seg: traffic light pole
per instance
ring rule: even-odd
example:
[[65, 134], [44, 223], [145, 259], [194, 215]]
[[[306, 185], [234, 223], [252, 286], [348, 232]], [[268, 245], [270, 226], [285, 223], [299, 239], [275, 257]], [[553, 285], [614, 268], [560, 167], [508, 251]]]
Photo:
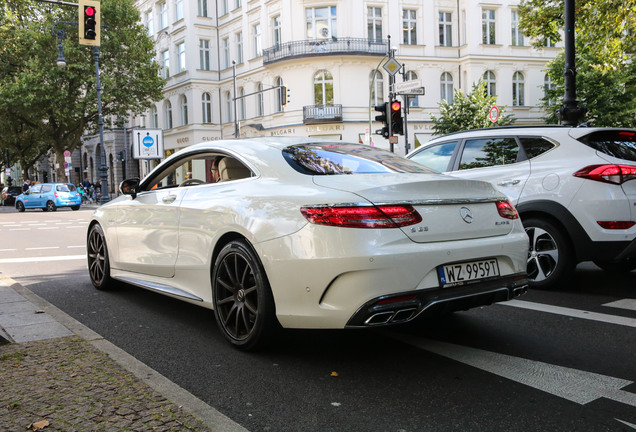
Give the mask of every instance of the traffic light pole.
[[96, 75], [96, 84], [98, 108], [98, 120], [100, 149], [100, 165], [99, 169], [100, 173], [101, 195], [99, 202], [104, 203], [110, 201], [108, 189], [108, 167], [106, 163], [106, 158], [104, 145], [103, 130], [102, 104], [101, 95], [101, 88], [99, 66], [99, 47], [94, 45], [93, 52], [95, 61]]

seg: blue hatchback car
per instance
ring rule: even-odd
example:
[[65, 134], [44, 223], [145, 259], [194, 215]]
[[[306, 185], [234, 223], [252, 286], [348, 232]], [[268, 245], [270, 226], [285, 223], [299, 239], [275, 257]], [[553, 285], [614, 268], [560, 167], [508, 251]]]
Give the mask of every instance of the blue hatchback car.
[[79, 210], [81, 203], [81, 197], [75, 186], [69, 183], [43, 183], [31, 186], [26, 192], [16, 197], [15, 208], [20, 212], [33, 208], [40, 208], [46, 211], [56, 211], [58, 207], [69, 207], [73, 210]]

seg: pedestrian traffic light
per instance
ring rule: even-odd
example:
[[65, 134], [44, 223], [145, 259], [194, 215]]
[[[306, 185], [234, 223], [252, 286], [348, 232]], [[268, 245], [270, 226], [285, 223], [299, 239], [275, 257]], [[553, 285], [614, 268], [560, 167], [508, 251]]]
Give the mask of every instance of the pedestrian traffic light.
[[93, 0], [79, 0], [79, 43], [83, 45], [96, 46], [100, 46], [100, 2]]
[[374, 106], [374, 110], [382, 114], [375, 116], [375, 120], [383, 123], [383, 129], [376, 130], [376, 134], [381, 134], [384, 138], [388, 138], [390, 134], [389, 131], [389, 103], [382, 103], [384, 104]]
[[403, 135], [403, 121], [401, 113], [401, 103], [395, 100], [391, 102], [391, 129], [393, 136], [398, 134]]

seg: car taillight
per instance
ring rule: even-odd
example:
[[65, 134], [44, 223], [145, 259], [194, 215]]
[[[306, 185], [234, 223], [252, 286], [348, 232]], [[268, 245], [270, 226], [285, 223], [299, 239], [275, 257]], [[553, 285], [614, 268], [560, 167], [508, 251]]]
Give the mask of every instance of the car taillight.
[[518, 213], [513, 205], [507, 200], [502, 200], [496, 202], [497, 209], [500, 216], [504, 218], [511, 219], [515, 219], [519, 218]]
[[625, 182], [636, 178], [636, 166], [622, 165], [607, 164], [605, 165], [594, 165], [588, 166], [574, 173], [573, 176], [603, 182], [620, 185]]
[[622, 230], [630, 228], [636, 224], [636, 222], [630, 221], [597, 221], [598, 225], [605, 229]]
[[54, 192], [54, 195], [56, 198], [59, 197], [58, 193], [56, 192]]
[[333, 226], [359, 228], [391, 228], [402, 227], [419, 223], [422, 219], [419, 213], [410, 205], [382, 205], [378, 206], [352, 206], [330, 207], [302, 207], [300, 210], [304, 217], [310, 222], [314, 224]]

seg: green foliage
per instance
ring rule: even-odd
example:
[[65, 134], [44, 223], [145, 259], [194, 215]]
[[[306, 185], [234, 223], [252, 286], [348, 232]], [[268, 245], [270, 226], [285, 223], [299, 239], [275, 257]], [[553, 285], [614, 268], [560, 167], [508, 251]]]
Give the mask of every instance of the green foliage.
[[[27, 167], [32, 165], [31, 159], [43, 149], [55, 151], [58, 160], [62, 160], [64, 150], [73, 151], [80, 143], [81, 135], [97, 131], [97, 96], [94, 48], [78, 45], [77, 25], [59, 23], [55, 28], [65, 32], [62, 44], [67, 67], [61, 71], [56, 65], [58, 50], [58, 40], [51, 30], [57, 21], [77, 22], [79, 9], [26, 0], [7, 0], [0, 8], [0, 148], [7, 148]], [[121, 116], [127, 113], [140, 113], [149, 107], [152, 101], [160, 99], [164, 83], [158, 74], [158, 67], [154, 62], [154, 45], [139, 21], [139, 15], [132, 0], [101, 0], [101, 23], [108, 28], [101, 28], [101, 46], [99, 50], [100, 80], [102, 88], [102, 112], [104, 118]], [[63, 171], [59, 170], [57, 178], [63, 178]]]
[[[633, 59], [636, 48], [636, 13], [636, 0], [577, 0], [575, 4], [575, 36], [577, 77], [577, 98], [588, 111], [584, 121], [591, 122], [594, 126], [615, 127], [636, 127], [636, 66]], [[564, 24], [564, 9], [563, 0], [524, 0], [520, 7], [520, 25], [525, 34], [531, 37], [534, 46], [538, 48], [544, 46], [546, 37], [556, 42], [562, 39], [561, 34]], [[547, 111], [546, 121], [550, 123], [558, 123], [557, 110], [561, 107], [564, 94], [564, 53], [560, 53], [554, 61], [547, 63], [547, 72], [555, 86], [553, 90], [547, 90], [543, 102], [543, 108]]]
[[445, 134], [458, 131], [496, 126], [503, 126], [513, 124], [515, 120], [510, 114], [503, 114], [507, 106], [499, 107], [499, 118], [497, 122], [493, 124], [489, 118], [489, 112], [492, 106], [496, 106], [496, 96], [488, 96], [486, 90], [486, 83], [481, 80], [473, 85], [472, 90], [468, 95], [459, 89], [455, 89], [453, 104], [450, 104], [443, 99], [439, 105], [440, 113], [440, 117], [431, 116], [434, 125], [433, 129], [435, 135]]

